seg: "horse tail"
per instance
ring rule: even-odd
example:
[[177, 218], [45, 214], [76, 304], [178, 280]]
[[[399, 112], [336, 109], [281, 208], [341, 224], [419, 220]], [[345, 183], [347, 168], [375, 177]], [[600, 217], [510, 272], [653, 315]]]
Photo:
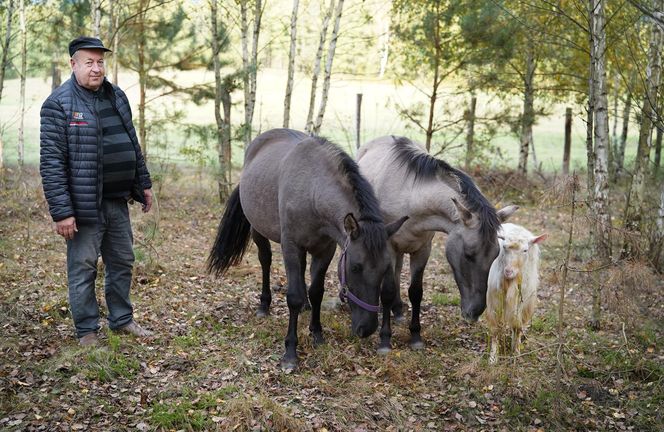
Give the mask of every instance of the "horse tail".
[[216, 239], [208, 257], [207, 264], [207, 269], [209, 273], [213, 273], [217, 276], [221, 276], [227, 271], [230, 266], [238, 264], [241, 260], [249, 244], [251, 226], [243, 211], [240, 200], [239, 184], [231, 194], [228, 200], [218, 228]]

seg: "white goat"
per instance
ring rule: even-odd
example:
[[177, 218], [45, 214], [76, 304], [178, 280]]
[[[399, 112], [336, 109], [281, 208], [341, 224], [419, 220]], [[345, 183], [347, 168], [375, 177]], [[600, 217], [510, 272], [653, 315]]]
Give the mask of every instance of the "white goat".
[[529, 231], [521, 226], [509, 223], [503, 223], [498, 233], [500, 248], [499, 254], [492, 264], [488, 277], [486, 319], [490, 334], [490, 352], [489, 363], [496, 363], [499, 346], [501, 354], [507, 352], [508, 341], [511, 336], [511, 348], [512, 352], [520, 353], [521, 336], [524, 328], [529, 324], [537, 304], [537, 290], [539, 283], [539, 258], [540, 252], [538, 244], [547, 238], [547, 233], [536, 237]]

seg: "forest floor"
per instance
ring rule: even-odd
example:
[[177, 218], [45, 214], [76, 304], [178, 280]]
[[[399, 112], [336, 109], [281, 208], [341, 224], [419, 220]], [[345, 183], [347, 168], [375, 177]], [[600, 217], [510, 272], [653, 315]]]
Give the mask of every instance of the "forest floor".
[[[0, 190], [0, 430], [178, 430], [427, 431], [432, 430], [491, 431], [618, 430], [649, 431], [664, 430], [664, 286], [660, 278], [638, 263], [622, 262], [600, 273], [587, 271], [590, 253], [587, 221], [581, 208], [575, 219], [570, 268], [565, 291], [563, 338], [558, 337], [558, 307], [571, 219], [569, 206], [556, 204], [557, 185], [553, 180], [516, 181], [504, 172], [476, 177], [487, 196], [498, 205], [516, 203], [522, 206], [513, 219], [536, 233], [548, 232], [550, 236], [542, 247], [540, 304], [529, 330], [522, 355], [488, 365], [486, 323], [467, 324], [460, 316], [459, 295], [444, 255], [443, 236], [437, 236], [426, 276], [421, 329], [427, 347], [417, 352], [409, 349], [407, 324], [394, 327], [393, 350], [388, 356], [376, 355], [377, 335], [361, 341], [351, 336], [348, 309], [336, 303], [338, 284], [332, 268], [327, 278], [322, 323], [328, 344], [314, 349], [308, 331], [309, 311], [300, 318], [299, 370], [285, 374], [279, 366], [288, 319], [284, 288], [274, 288], [272, 314], [266, 318], [255, 318], [261, 272], [253, 245], [242, 262], [220, 280], [206, 274], [205, 263], [222, 212], [212, 183], [205, 176], [184, 174], [163, 177], [155, 210], [145, 216], [132, 207], [137, 259], [132, 294], [136, 320], [156, 334], [146, 341], [109, 332], [102, 317], [101, 345], [89, 349], [77, 345], [67, 301], [64, 241], [54, 233], [36, 171], [31, 170], [18, 182], [16, 172], [5, 173]], [[588, 326], [593, 280], [603, 281], [602, 329], [594, 332]], [[284, 286], [285, 278], [278, 247], [274, 248], [273, 285]], [[402, 277], [402, 298], [407, 299], [407, 271]], [[105, 316], [100, 275], [98, 295]]]

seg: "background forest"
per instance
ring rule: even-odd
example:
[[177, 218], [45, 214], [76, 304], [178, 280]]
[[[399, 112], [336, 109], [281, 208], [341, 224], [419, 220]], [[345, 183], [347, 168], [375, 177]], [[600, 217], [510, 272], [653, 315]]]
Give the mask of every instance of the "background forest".
[[[664, 314], [664, 174], [662, 170], [662, 49], [664, 42], [664, 0], [188, 0], [0, 0], [0, 317], [0, 429], [27, 430], [661, 430], [664, 369], [662, 345]], [[323, 314], [330, 344], [317, 350], [304, 338], [302, 371], [283, 375], [277, 366], [287, 314], [280, 256], [274, 258], [275, 310], [266, 321], [254, 317], [260, 273], [254, 251], [222, 280], [206, 275], [204, 263], [226, 200], [241, 172], [244, 149], [255, 135], [280, 126], [324, 135], [353, 155], [359, 145], [382, 135], [404, 135], [420, 142], [434, 155], [466, 170], [496, 206], [520, 204], [515, 220], [532, 230], [551, 234], [543, 253], [540, 307], [529, 333], [525, 353], [493, 368], [487, 366], [485, 328], [460, 321], [458, 293], [437, 236], [425, 283], [423, 326], [427, 348], [419, 353], [406, 348], [407, 328], [396, 331], [396, 351], [386, 358], [376, 356], [374, 343], [351, 339], [346, 310], [333, 304]], [[39, 109], [46, 96], [70, 76], [66, 44], [79, 35], [98, 35], [114, 52], [107, 56], [107, 77], [128, 93], [140, 141], [155, 183], [157, 210], [146, 216], [133, 209], [137, 263], [132, 293], [144, 320], [161, 335], [154, 341], [138, 342], [107, 333], [105, 346], [88, 352], [76, 346], [67, 304], [64, 247], [53, 232], [39, 178]], [[336, 280], [329, 274], [327, 296], [335, 298]]]

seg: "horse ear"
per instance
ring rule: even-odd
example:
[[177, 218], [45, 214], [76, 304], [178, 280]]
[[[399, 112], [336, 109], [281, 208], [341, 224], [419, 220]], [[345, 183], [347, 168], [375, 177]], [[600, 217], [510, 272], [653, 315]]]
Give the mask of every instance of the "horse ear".
[[464, 223], [464, 224], [468, 224], [472, 219], [472, 213], [455, 198], [450, 198], [453, 202], [460, 217]]
[[387, 225], [386, 228], [388, 238], [390, 237], [398, 231], [405, 222], [405, 221], [409, 219], [409, 216], [403, 216], [403, 217]]
[[359, 237], [359, 225], [357, 221], [354, 217], [352, 213], [348, 213], [344, 219], [344, 227], [347, 233], [353, 241]]
[[530, 244], [537, 244], [542, 242], [548, 238], [548, 233], [546, 233], [539, 236], [534, 237], [529, 240]]
[[501, 222], [502, 223], [506, 222], [509, 217], [520, 208], [516, 205], [511, 205], [503, 208], [497, 211], [497, 214]]

